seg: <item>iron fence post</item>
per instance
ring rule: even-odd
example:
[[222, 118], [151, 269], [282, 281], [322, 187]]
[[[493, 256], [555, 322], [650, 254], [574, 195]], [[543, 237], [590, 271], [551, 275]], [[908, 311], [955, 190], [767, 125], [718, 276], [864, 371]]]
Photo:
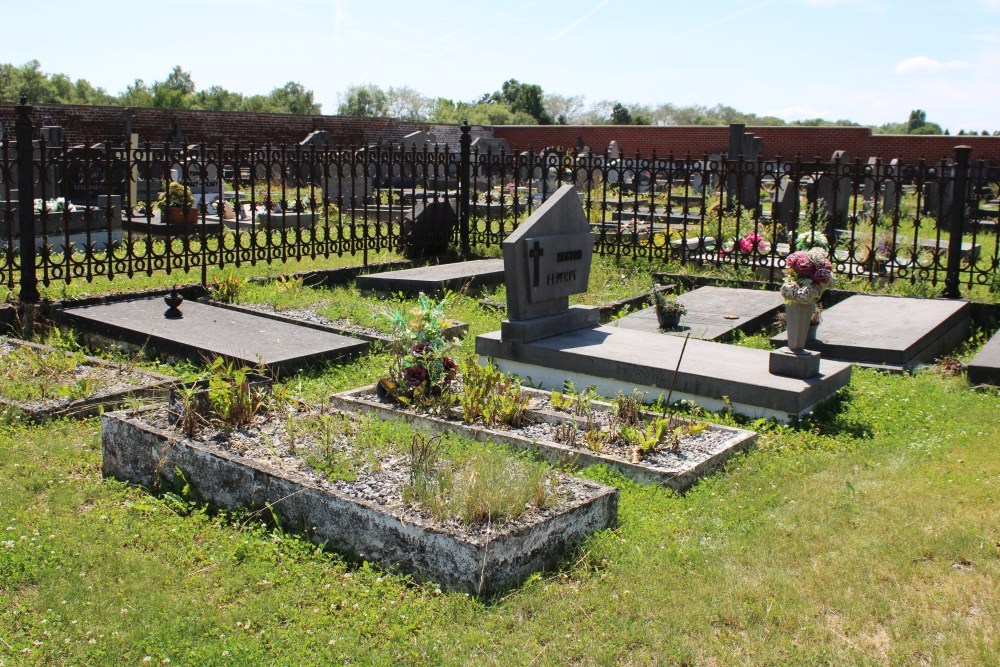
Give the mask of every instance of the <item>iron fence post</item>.
[[20, 266], [21, 272], [19, 298], [22, 305], [39, 302], [40, 297], [37, 285], [35, 237], [34, 200], [33, 137], [33, 128], [30, 116], [33, 108], [28, 105], [26, 96], [22, 95], [19, 103], [16, 107], [15, 134], [17, 145], [16, 151], [19, 201], [18, 206], [20, 245]]
[[960, 298], [960, 290], [961, 248], [966, 204], [967, 200], [967, 189], [970, 159], [972, 147], [963, 145], [954, 147], [956, 159], [953, 194], [950, 215], [948, 258], [945, 281], [945, 288], [943, 294], [946, 298]]
[[461, 126], [459, 176], [459, 219], [461, 251], [463, 255], [470, 255], [470, 200], [469, 179], [471, 168], [471, 146], [470, 125], [464, 119]]

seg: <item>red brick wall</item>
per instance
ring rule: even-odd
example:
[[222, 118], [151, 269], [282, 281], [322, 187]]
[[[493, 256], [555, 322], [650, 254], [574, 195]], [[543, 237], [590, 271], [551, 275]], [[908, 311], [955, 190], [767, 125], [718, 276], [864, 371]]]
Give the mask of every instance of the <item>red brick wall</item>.
[[[327, 130], [339, 144], [350, 146], [397, 140], [416, 130], [436, 132], [440, 138], [456, 144], [457, 129], [381, 118], [224, 112], [134, 108], [132, 129], [140, 135], [140, 140], [158, 143], [169, 140], [175, 116], [187, 142], [276, 144], [296, 144], [314, 130]], [[910, 164], [922, 158], [931, 161], [954, 156], [955, 145], [973, 146], [972, 160], [984, 159], [1000, 164], [1000, 137], [873, 135], [868, 128], [846, 127], [747, 127], [747, 131], [764, 138], [764, 158], [781, 157], [828, 160], [835, 150], [847, 150], [852, 158], [882, 157], [887, 160], [897, 157]], [[599, 126], [499, 126], [492, 128], [494, 136], [506, 139], [513, 152], [552, 145], [573, 148], [578, 137], [599, 153], [614, 139], [624, 153], [649, 155], [655, 150], [658, 156], [726, 152], [728, 144], [728, 126]], [[36, 129], [48, 123], [64, 126], [64, 137], [71, 143], [124, 139], [125, 117], [123, 108], [68, 105], [36, 105], [31, 116]], [[14, 135], [15, 105], [0, 102], [0, 116], [6, 136]], [[489, 128], [476, 128], [473, 135], [489, 134]]]
[[[898, 157], [904, 162], [913, 163], [923, 158], [931, 161], [954, 156], [954, 146], [968, 145], [973, 147], [972, 158], [1000, 163], [1000, 137], [893, 135], [873, 135], [869, 128], [849, 127], [749, 127], [745, 130], [764, 139], [764, 158], [772, 158], [778, 155], [789, 159], [797, 155], [810, 161], [818, 155], [824, 161], [829, 159], [835, 150], [846, 150], [852, 158], [858, 157], [864, 160], [871, 156], [879, 156], [887, 160]], [[537, 151], [551, 145], [573, 148], [579, 136], [596, 152], [603, 152], [611, 140], [616, 140], [623, 153], [634, 154], [637, 150], [648, 156], [654, 149], [659, 157], [672, 153], [676, 156], [682, 156], [689, 152], [696, 156], [716, 152], [726, 152], [728, 148], [728, 126], [603, 126], [499, 126], [493, 128], [495, 137], [506, 139], [513, 151], [523, 151], [530, 147]]]
[[[341, 145], [352, 146], [400, 139], [405, 135], [418, 130], [430, 131], [431, 127], [425, 123], [414, 123], [385, 119], [332, 116], [310, 116], [287, 114], [243, 113], [142, 108], [134, 108], [131, 131], [138, 133], [142, 142], [160, 143], [170, 139], [175, 116], [186, 142], [232, 143], [279, 144], [298, 143], [314, 130], [327, 130]], [[97, 107], [74, 105], [34, 105], [31, 119], [37, 130], [45, 123], [63, 126], [65, 139], [71, 143], [123, 140], [125, 131], [125, 110], [117, 107]], [[13, 136], [16, 105], [4, 103], [0, 105], [0, 119], [3, 123], [5, 136]]]

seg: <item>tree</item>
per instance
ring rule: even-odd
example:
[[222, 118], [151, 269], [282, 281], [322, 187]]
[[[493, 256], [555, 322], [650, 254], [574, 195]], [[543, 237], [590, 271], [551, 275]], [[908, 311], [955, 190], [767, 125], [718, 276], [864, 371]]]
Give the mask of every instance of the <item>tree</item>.
[[524, 112], [531, 116], [537, 124], [553, 124], [553, 119], [545, 107], [542, 88], [538, 85], [521, 83], [515, 79], [510, 79], [502, 84], [501, 90], [485, 96], [479, 103], [497, 102], [507, 104], [513, 113]]
[[436, 103], [433, 99], [425, 96], [410, 87], [390, 87], [386, 92], [389, 116], [398, 119], [412, 121], [424, 121], [430, 118], [434, 112]]
[[544, 107], [549, 115], [559, 124], [567, 124], [579, 122], [579, 116], [583, 110], [585, 97], [581, 95], [575, 96], [564, 96], [556, 94], [545, 94], [543, 98]]
[[487, 126], [504, 125], [534, 125], [538, 122], [530, 115], [522, 111], [515, 112], [506, 104], [495, 102], [484, 102], [480, 101], [473, 103], [457, 102], [444, 98], [438, 98], [434, 112], [430, 120], [437, 123], [457, 124], [467, 120], [470, 124]]
[[906, 129], [907, 134], [913, 134], [926, 124], [926, 114], [923, 110], [915, 109], [910, 112]]
[[163, 108], [188, 108], [192, 106], [194, 101], [195, 84], [189, 72], [184, 71], [180, 66], [175, 66], [165, 80], [161, 82], [154, 82], [152, 89], [152, 98], [153, 106]]
[[272, 90], [270, 96], [273, 106], [280, 112], [296, 114], [320, 114], [321, 106], [314, 101], [313, 92], [305, 88], [300, 83], [290, 81], [283, 86]]
[[350, 86], [344, 95], [344, 100], [338, 107], [338, 114], [349, 116], [388, 117], [390, 113], [386, 93], [375, 84]]
[[610, 119], [610, 123], [616, 125], [627, 125], [632, 124], [633, 120], [630, 112], [624, 105], [616, 102], [612, 109]]

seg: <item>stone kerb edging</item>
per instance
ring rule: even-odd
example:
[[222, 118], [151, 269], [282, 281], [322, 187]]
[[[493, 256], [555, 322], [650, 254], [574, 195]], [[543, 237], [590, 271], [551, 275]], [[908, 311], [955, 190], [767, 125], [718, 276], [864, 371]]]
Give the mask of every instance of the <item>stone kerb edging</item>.
[[[488, 442], [499, 442], [515, 448], [537, 452], [544, 460], [558, 466], [570, 466], [577, 468], [593, 465], [605, 465], [638, 482], [661, 484], [679, 492], [684, 491], [735, 454], [750, 447], [756, 439], [756, 432], [713, 424], [709, 427], [729, 432], [730, 436], [709, 455], [688, 465], [681, 465], [670, 469], [658, 468], [641, 463], [635, 463], [616, 457], [551, 441], [541, 441], [504, 431], [418, 413], [372, 398], [376, 393], [375, 384], [330, 396], [331, 403], [341, 409], [360, 414], [366, 413], [375, 415], [379, 418], [404, 422], [414, 427], [434, 434], [451, 432], [476, 440]], [[529, 410], [528, 414], [536, 420], [550, 423], [554, 420], [571, 418], [568, 414], [556, 415], [552, 413]], [[600, 410], [611, 410], [611, 405], [594, 400], [593, 407]], [[534, 396], [544, 396], [548, 393], [523, 388]], [[643, 412], [646, 419], [659, 416], [649, 412]]]
[[400, 518], [393, 509], [358, 500], [336, 491], [318, 488], [314, 483], [294, 473], [281, 471], [150, 426], [142, 421], [143, 410], [108, 413], [102, 416], [103, 475], [151, 488], [164, 481], [168, 486], [179, 482], [175, 470], [180, 470], [198, 499], [219, 508], [272, 507], [286, 525], [309, 526], [308, 537], [313, 542], [412, 574], [418, 579], [433, 581], [450, 590], [487, 595], [503, 590], [533, 572], [556, 563], [567, 547], [593, 532], [613, 526], [617, 516], [619, 490], [586, 480], [573, 480], [590, 492], [585, 499], [569, 502], [533, 522], [500, 529], [486, 536], [462, 533], [449, 527]]
[[[166, 401], [171, 387], [180, 382], [179, 378], [171, 377], [150, 371], [131, 368], [129, 374], [144, 378], [145, 382], [122, 389], [103, 390], [76, 400], [63, 399], [59, 401], [52, 399], [45, 399], [38, 401], [19, 401], [0, 396], [0, 406], [12, 408], [30, 415], [35, 420], [46, 420], [66, 417], [77, 418], [84, 418], [96, 415], [105, 410], [115, 410], [132, 400], [149, 400]], [[112, 372], [119, 368], [120, 364], [85, 355], [82, 362], [89, 366], [105, 369]], [[47, 352], [63, 352], [55, 348], [17, 339], [8, 338], [3, 341], [10, 345], [28, 347]]]

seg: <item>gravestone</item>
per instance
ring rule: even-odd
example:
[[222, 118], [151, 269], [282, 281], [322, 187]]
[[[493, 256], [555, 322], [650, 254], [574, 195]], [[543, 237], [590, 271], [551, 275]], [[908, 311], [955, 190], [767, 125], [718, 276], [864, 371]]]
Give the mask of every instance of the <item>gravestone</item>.
[[610, 162], [611, 161], [620, 159], [620, 150], [617, 141], [613, 140], [609, 143], [607, 150], [607, 156]]
[[880, 159], [876, 157], [869, 157], [867, 162], [863, 187], [863, 198], [873, 209], [878, 201], [879, 188], [881, 173]]
[[599, 321], [599, 309], [591, 307], [569, 307], [569, 295], [586, 292], [588, 285], [594, 238], [579, 198], [573, 186], [563, 185], [502, 243], [507, 287], [507, 319], [501, 325], [501, 338], [506, 341], [527, 342], [594, 325]]
[[489, 154], [493, 156], [497, 156], [501, 154], [510, 155], [510, 150], [506, 139], [489, 137], [478, 137], [469, 145], [475, 155], [476, 152], [482, 156]]
[[428, 198], [416, 201], [412, 214], [404, 218], [400, 233], [400, 248], [407, 258], [412, 259], [442, 255], [447, 253], [458, 222], [458, 218], [454, 202], [446, 199]]
[[401, 141], [401, 150], [409, 152], [418, 152], [423, 151], [426, 146], [429, 151], [433, 152], [433, 146], [436, 142], [435, 135], [422, 131], [416, 131], [403, 137]]
[[901, 178], [899, 160], [895, 157], [884, 171], [885, 175], [882, 208], [883, 212], [888, 215], [895, 215], [899, 207], [899, 179]]
[[172, 124], [170, 136], [167, 138], [173, 148], [182, 148], [186, 143], [184, 133], [181, 131], [179, 118], [175, 115], [172, 119]]
[[817, 208], [825, 212], [826, 220], [824, 232], [827, 238], [833, 238], [835, 228], [846, 228], [849, 215], [852, 185], [850, 157], [846, 151], [838, 150], [833, 153], [828, 171], [819, 177], [816, 193]]
[[775, 191], [774, 215], [779, 222], [792, 232], [797, 228], [800, 211], [800, 196], [797, 180], [788, 175], [781, 176]]
[[129, 175], [124, 161], [113, 161], [108, 171], [108, 154], [103, 144], [97, 144], [93, 146], [76, 146], [67, 150], [61, 172], [61, 182], [45, 196], [50, 197], [60, 197], [65, 196], [67, 200], [77, 205], [96, 206], [101, 195], [123, 196], [128, 190]]

